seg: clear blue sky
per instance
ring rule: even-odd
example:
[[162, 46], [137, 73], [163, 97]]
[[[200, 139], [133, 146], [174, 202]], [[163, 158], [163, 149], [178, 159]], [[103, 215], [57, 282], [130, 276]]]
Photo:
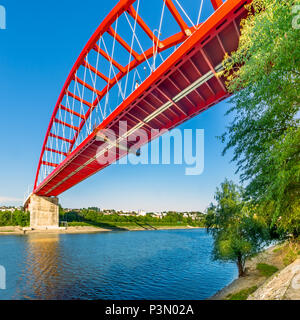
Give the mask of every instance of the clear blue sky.
[[[95, 29], [117, 1], [109, 0], [75, 0], [45, 1], [30, 0], [26, 1], [14, 0], [0, 0], [0, 5], [6, 6], [7, 14], [7, 30], [0, 30], [0, 106], [1, 110], [0, 141], [1, 152], [0, 181], [0, 205], [10, 205], [21, 204], [28, 185], [32, 186], [45, 133], [55, 104], [64, 82], [79, 53]], [[205, 129], [205, 169], [201, 176], [185, 176], [185, 165], [143, 165], [111, 166], [78, 185], [60, 196], [61, 204], [65, 207], [76, 207], [99, 206], [103, 208], [157, 210], [204, 210], [212, 200], [215, 189], [226, 177], [238, 181], [234, 164], [230, 163], [231, 155], [221, 156], [223, 146], [216, 136], [223, 133], [230, 120], [223, 115], [229, 106], [227, 102], [223, 102], [184, 124], [180, 128]], [[184, 0], [193, 3], [195, 0]]]

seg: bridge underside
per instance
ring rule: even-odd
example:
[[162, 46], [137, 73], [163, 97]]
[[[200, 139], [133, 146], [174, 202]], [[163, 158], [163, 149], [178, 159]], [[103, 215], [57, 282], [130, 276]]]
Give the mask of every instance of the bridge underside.
[[[246, 13], [244, 6], [248, 1], [233, 5], [226, 2], [191, 36], [144, 82], [112, 113], [100, 124], [88, 138], [84, 141], [34, 190], [35, 194], [49, 197], [58, 195], [109, 165], [99, 163], [99, 158], [106, 156], [105, 152], [110, 145], [105, 141], [98, 141], [97, 132], [102, 129], [110, 129], [115, 131], [117, 138], [121, 139], [125, 137], [134, 141], [136, 131], [141, 128], [147, 132], [147, 137], [139, 142], [139, 147], [156, 137], [151, 134], [151, 129], [171, 129], [211, 107], [229, 96], [225, 86], [225, 79], [216, 75], [222, 68], [222, 63], [225, 53], [230, 53], [237, 49], [240, 35], [239, 27], [241, 19], [245, 17]], [[127, 121], [127, 133], [119, 137], [119, 121]], [[114, 158], [119, 159], [127, 154], [128, 150], [116, 148], [116, 154], [110, 154]], [[128, 147], [137, 142], [132, 142]]]

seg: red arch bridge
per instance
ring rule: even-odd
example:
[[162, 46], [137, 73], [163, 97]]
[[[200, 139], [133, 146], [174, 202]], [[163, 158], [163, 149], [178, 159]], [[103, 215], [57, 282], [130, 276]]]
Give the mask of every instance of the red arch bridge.
[[[225, 86], [225, 79], [217, 74], [222, 68], [222, 61], [225, 55], [237, 49], [240, 35], [240, 23], [247, 13], [245, 6], [252, 0], [120, 0], [102, 22], [83, 49], [66, 80], [54, 109], [45, 138], [38, 165], [33, 194], [37, 196], [51, 197], [56, 196], [109, 165], [99, 160], [111, 146], [111, 142], [107, 137], [101, 140], [97, 138], [97, 133], [104, 129], [110, 129], [116, 132], [118, 144], [114, 156], [116, 161], [127, 154], [132, 142], [128, 142], [128, 148], [121, 148], [122, 140], [126, 138], [133, 142], [136, 131], [142, 127], [147, 133], [146, 138], [139, 141], [139, 148], [156, 137], [151, 134], [152, 129], [171, 129], [206, 110], [229, 96]], [[120, 121], [127, 121], [127, 129], [122, 135], [118, 135]]]

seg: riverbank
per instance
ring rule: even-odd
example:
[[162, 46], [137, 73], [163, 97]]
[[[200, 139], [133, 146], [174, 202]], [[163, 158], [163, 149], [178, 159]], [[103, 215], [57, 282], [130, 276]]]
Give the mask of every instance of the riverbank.
[[108, 228], [104, 228], [92, 226], [71, 226], [66, 228], [54, 229], [36, 230], [28, 228], [17, 227], [13, 226], [8, 226], [4, 227], [0, 227], [0, 235], [17, 235], [40, 234], [45, 234], [49, 233], [62, 234], [73, 234], [96, 233], [104, 232], [123, 231], [138, 231], [161, 230], [166, 230], [187, 229], [197, 229], [202, 227], [184, 226], [151, 226], [147, 227], [133, 226]]
[[256, 256], [246, 262], [246, 275], [233, 281], [233, 282], [212, 296], [209, 300], [244, 300], [248, 299], [257, 300], [290, 299], [300, 299], [300, 293], [298, 289], [298, 295], [293, 292], [291, 297], [287, 294], [275, 298], [279, 287], [287, 292], [292, 279], [296, 275], [291, 273], [289, 269], [292, 267], [297, 271], [296, 269], [300, 270], [300, 243], [283, 243], [270, 247]]

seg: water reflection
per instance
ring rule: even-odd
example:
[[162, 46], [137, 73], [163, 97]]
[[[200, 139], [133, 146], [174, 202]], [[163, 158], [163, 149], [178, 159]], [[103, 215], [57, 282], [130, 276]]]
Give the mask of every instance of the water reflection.
[[211, 260], [212, 238], [203, 230], [166, 230], [164, 231], [127, 232], [116, 232], [97, 234], [65, 235], [30, 235], [21, 237], [7, 236], [0, 238], [0, 257], [4, 262], [9, 274], [8, 279], [8, 289], [4, 292], [0, 292], [0, 299], [152, 299], [203, 299], [207, 298], [226, 285], [236, 277], [236, 268], [234, 264], [226, 263], [219, 263]]
[[[60, 256], [60, 249], [59, 245], [60, 235], [56, 234], [50, 235], [31, 235], [26, 236], [26, 253], [24, 267], [21, 278], [18, 282], [22, 284], [22, 288], [17, 288], [17, 295], [23, 296], [26, 299], [56, 299], [57, 295], [57, 283], [56, 279], [59, 279], [63, 266], [63, 262]], [[26, 291], [22, 290], [25, 286]]]

